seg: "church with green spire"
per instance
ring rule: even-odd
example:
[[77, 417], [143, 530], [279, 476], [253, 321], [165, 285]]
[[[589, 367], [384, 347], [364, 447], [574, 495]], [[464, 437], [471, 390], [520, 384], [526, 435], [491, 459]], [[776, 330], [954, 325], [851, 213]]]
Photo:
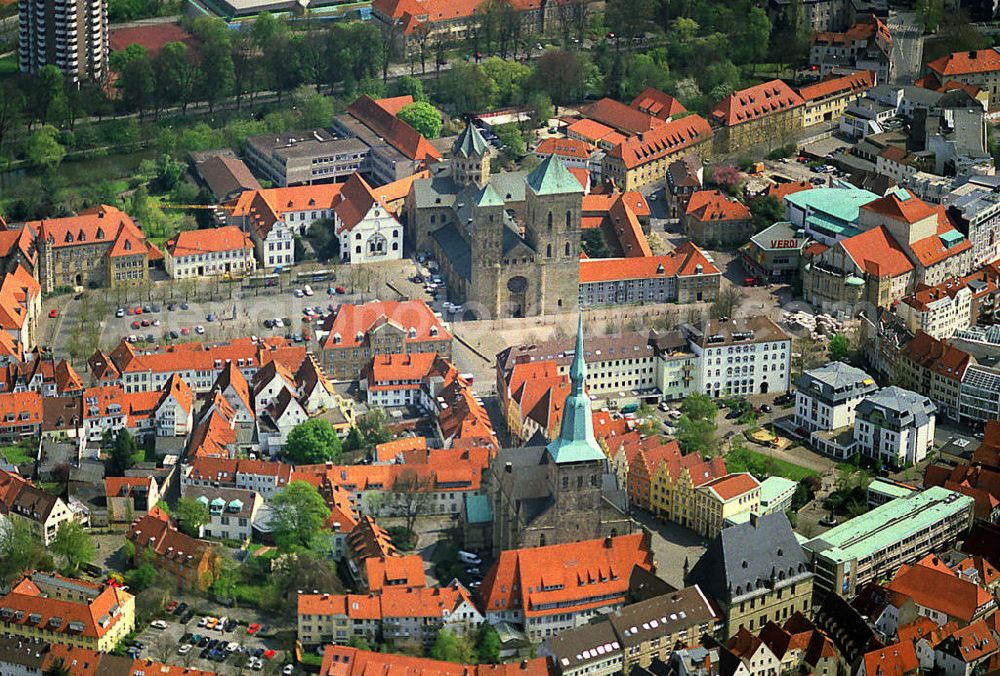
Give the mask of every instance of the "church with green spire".
[[432, 176], [414, 181], [407, 199], [407, 236], [416, 251], [430, 250], [438, 260], [452, 300], [464, 304], [467, 312], [482, 318], [515, 317], [571, 312], [578, 308], [583, 186], [555, 154], [545, 158], [533, 171], [491, 173], [492, 148], [472, 123], [455, 140], [448, 160], [431, 168]]
[[490, 464], [487, 483], [493, 514], [493, 551], [556, 544], [628, 534], [639, 528], [624, 512], [625, 500], [610, 469], [607, 457], [595, 436], [591, 401], [585, 390], [587, 372], [582, 317], [578, 324], [575, 351], [570, 370], [570, 391], [564, 403], [559, 435], [549, 443], [538, 434], [525, 447], [501, 450]]

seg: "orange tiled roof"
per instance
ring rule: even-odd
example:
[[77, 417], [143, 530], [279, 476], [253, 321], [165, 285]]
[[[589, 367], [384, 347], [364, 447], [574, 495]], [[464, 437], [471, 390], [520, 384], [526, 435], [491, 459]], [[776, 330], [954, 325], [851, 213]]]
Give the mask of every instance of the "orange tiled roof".
[[945, 572], [919, 564], [913, 565], [905, 565], [900, 568], [895, 577], [887, 586], [891, 590], [900, 592], [912, 597], [917, 605], [933, 609], [966, 623], [971, 622], [982, 607], [993, 602], [992, 595], [986, 590], [973, 582], [956, 576], [951, 572]]
[[913, 643], [897, 643], [865, 653], [863, 659], [866, 674], [877, 674], [881, 676], [903, 676], [917, 673], [920, 666]]
[[567, 133], [573, 133], [582, 137], [587, 140], [595, 143], [615, 133], [614, 129], [595, 120], [589, 119], [581, 119], [569, 125], [566, 129]]
[[769, 186], [767, 195], [775, 198], [783, 203], [785, 197], [800, 191], [811, 189], [815, 186], [808, 181], [800, 181], [796, 182], [780, 183]]
[[598, 539], [541, 547], [503, 551], [484, 577], [480, 594], [487, 612], [521, 610], [529, 618], [607, 606], [624, 601], [632, 572], [636, 567], [652, 570], [653, 559], [646, 536], [641, 533], [607, 539]]
[[416, 587], [425, 587], [426, 583], [422, 558], [417, 553], [403, 556], [371, 557], [364, 560], [365, 576], [369, 592], [378, 593], [389, 587], [395, 586]]
[[864, 92], [874, 87], [876, 77], [874, 71], [866, 70], [839, 77], [831, 77], [820, 82], [800, 88], [798, 93], [807, 102], [824, 98], [833, 95], [851, 94]]
[[54, 640], [58, 642], [60, 636], [66, 636], [69, 641], [75, 636], [94, 638], [104, 637], [122, 617], [121, 608], [133, 599], [132, 595], [115, 586], [95, 587], [84, 581], [71, 580], [75, 584], [81, 584], [99, 592], [91, 601], [85, 602], [45, 596], [29, 575], [12, 586], [10, 593], [0, 598], [0, 609], [11, 614], [2, 618], [5, 623], [17, 624], [23, 627], [35, 627], [52, 635]]
[[686, 210], [686, 216], [695, 218], [700, 221], [713, 221], [746, 220], [751, 218], [750, 210], [745, 204], [733, 198], [727, 197], [717, 190], [699, 190], [691, 195]]
[[466, 665], [401, 654], [373, 652], [339, 645], [328, 645], [325, 650], [319, 676], [550, 676], [549, 659], [542, 657], [511, 663]]
[[927, 68], [934, 73], [941, 79], [945, 79], [963, 75], [992, 72], [1000, 69], [1000, 51], [992, 48], [970, 51], [959, 51], [939, 58], [927, 64]]
[[379, 102], [366, 95], [362, 95], [348, 107], [347, 112], [385, 139], [390, 145], [410, 159], [430, 163], [440, 159], [441, 155], [419, 132], [395, 115], [392, 111], [396, 104], [391, 103], [385, 108]]
[[630, 106], [635, 109], [664, 120], [686, 112], [686, 108], [675, 98], [663, 92], [651, 87], [647, 87], [633, 99]]
[[631, 169], [668, 156], [675, 155], [712, 137], [712, 131], [708, 121], [698, 115], [689, 115], [682, 118], [673, 120], [641, 135], [636, 135], [624, 140], [609, 152], [608, 156], [622, 161], [626, 169]]
[[885, 276], [895, 277], [913, 271], [913, 266], [903, 249], [890, 234], [885, 226], [879, 226], [842, 241], [838, 243], [851, 258], [862, 272], [878, 277]]
[[209, 253], [236, 251], [242, 250], [252, 252], [253, 244], [249, 235], [236, 226], [223, 226], [209, 229], [182, 231], [166, 242], [166, 250], [172, 257], [178, 257]]
[[955, 631], [943, 641], [944, 645], [937, 648], [965, 663], [974, 664], [985, 657], [996, 652], [998, 648], [997, 638], [985, 621], [980, 620]]
[[889, 192], [885, 196], [863, 205], [862, 209], [896, 220], [912, 224], [935, 215], [937, 211], [936, 207], [925, 202], [903, 187]]
[[538, 156], [545, 157], [554, 154], [561, 157], [583, 160], [588, 159], [593, 151], [593, 146], [589, 143], [578, 139], [551, 137], [540, 142], [533, 152]]
[[804, 105], [804, 99], [781, 80], [772, 80], [767, 82], [734, 92], [714, 106], [711, 116], [713, 121], [725, 126], [733, 126]]
[[105, 477], [105, 493], [107, 497], [122, 497], [127, 495], [131, 495], [135, 488], [139, 487], [152, 488], [154, 480], [151, 476], [145, 477]]
[[663, 120], [654, 116], [610, 98], [602, 98], [594, 103], [582, 108], [580, 112], [589, 119], [595, 120], [628, 135], [636, 134], [648, 131], [664, 124]]
[[938, 214], [938, 226], [935, 234], [912, 243], [910, 247], [914, 255], [923, 267], [929, 267], [941, 261], [969, 250], [973, 245], [967, 238], [963, 238], [956, 244], [950, 247], [945, 246], [942, 236], [957, 231], [948, 220], [944, 205], [937, 208]]
[[[651, 279], [674, 276], [685, 277], [699, 274], [706, 275], [720, 274], [720, 270], [714, 265], [696, 245], [689, 240], [670, 253], [666, 255], [611, 259], [583, 259], [580, 264], [580, 283], [590, 283], [626, 279]], [[696, 269], [701, 266], [700, 272]]]
[[745, 494], [760, 487], [760, 483], [749, 473], [737, 473], [727, 475], [713, 480], [702, 485], [700, 488], [711, 491], [719, 499], [723, 501], [728, 501], [734, 498]]
[[[341, 306], [337, 312], [323, 328], [330, 332], [322, 348], [329, 349], [357, 347], [367, 340], [368, 334], [386, 324], [390, 324], [408, 333], [404, 342], [414, 342], [450, 340], [451, 336], [423, 300], [409, 300], [407, 301], [376, 301], [358, 305], [345, 304]], [[416, 330], [412, 338], [409, 333], [411, 327]], [[340, 335], [340, 343], [335, 342], [335, 335]]]

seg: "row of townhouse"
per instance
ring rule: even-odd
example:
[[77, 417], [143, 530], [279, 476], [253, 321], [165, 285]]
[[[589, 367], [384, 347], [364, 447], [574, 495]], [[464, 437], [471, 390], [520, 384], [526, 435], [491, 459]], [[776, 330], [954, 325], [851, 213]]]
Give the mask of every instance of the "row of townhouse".
[[89, 513], [83, 505], [71, 498], [69, 503], [57, 496], [51, 494], [36, 486], [30, 481], [15, 473], [0, 470], [0, 517], [14, 524], [24, 524], [36, 540], [48, 548], [64, 523], [79, 523], [85, 526], [89, 525]]
[[31, 639], [13, 635], [0, 637], [0, 669], [3, 673], [32, 675], [67, 670], [71, 673], [103, 673], [132, 674], [159, 673], [164, 675], [213, 676], [213, 672], [164, 663], [147, 657], [143, 658], [114, 654], [55, 640]]
[[343, 645], [329, 644], [324, 649], [322, 662], [319, 672], [322, 676], [362, 676], [375, 673], [431, 673], [443, 676], [547, 676], [551, 673], [548, 660], [540, 657], [520, 661], [497, 664], [460, 664], [403, 654], [378, 652], [363, 650]]
[[426, 646], [434, 642], [439, 632], [446, 630], [460, 636], [473, 636], [485, 620], [467, 590], [455, 580], [451, 585], [433, 588], [392, 586], [384, 588], [378, 595], [364, 594], [333, 595], [327, 594], [299, 594], [297, 610], [297, 639], [305, 645], [344, 644], [356, 638], [389, 643], [397, 646], [406, 644]]

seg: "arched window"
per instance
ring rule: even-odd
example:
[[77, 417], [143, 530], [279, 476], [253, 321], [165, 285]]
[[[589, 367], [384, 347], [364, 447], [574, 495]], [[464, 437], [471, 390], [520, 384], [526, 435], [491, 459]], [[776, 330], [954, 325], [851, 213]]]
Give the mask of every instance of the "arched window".
[[544, 534], [541, 534], [539, 538], [539, 546], [542, 547], [546, 546], [546, 538]]
[[565, 216], [565, 225], [568, 230], [571, 226], [571, 211], [567, 210]]
[[551, 243], [547, 245], [547, 257], [551, 258], [552, 256], [552, 247]]
[[567, 256], [567, 257], [571, 255], [571, 252], [570, 243], [566, 241], [564, 249], [565, 256]]
[[548, 229], [551, 231], [553, 228], [553, 213], [550, 211], [548, 214]]

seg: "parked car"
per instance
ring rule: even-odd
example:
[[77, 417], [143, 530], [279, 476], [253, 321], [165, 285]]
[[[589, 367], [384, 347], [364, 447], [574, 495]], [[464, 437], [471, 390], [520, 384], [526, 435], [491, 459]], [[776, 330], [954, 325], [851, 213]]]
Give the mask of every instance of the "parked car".
[[206, 319], [210, 322], [214, 322], [216, 318], [214, 314], [214, 313], [209, 312], [211, 313], [208, 313]]
[[293, 296], [297, 298], [301, 298], [304, 296], [304, 292], [300, 289], [295, 289], [293, 292]]
[[769, 405], [765, 403], [760, 406], [759, 411], [762, 413], [769, 413], [772, 411], [772, 407]]
[[117, 318], [121, 318], [125, 316], [126, 313], [124, 308], [118, 308], [116, 311], [115, 315]]
[[257, 633], [261, 629], [261, 625], [257, 623], [253, 623], [248, 626], [247, 631], [248, 634], [253, 635]]
[[138, 329], [141, 327], [141, 323], [137, 320], [136, 320], [131, 323], [131, 328], [134, 329]]
[[190, 644], [182, 644], [178, 649], [178, 654], [182, 655], [186, 655], [192, 650], [193, 646]]
[[335, 288], [335, 292], [340, 295], [346, 294], [346, 289], [342, 286], [338, 286], [336, 287]]
[[204, 335], [205, 331], [204, 327], [201, 325], [197, 325], [195, 328], [195, 332], [199, 335]]
[[305, 295], [310, 297], [314, 295], [314, 291], [312, 290], [311, 286], [307, 284], [303, 288], [303, 292]]
[[285, 676], [289, 676], [294, 673], [294, 665], [288, 663], [282, 670], [282, 674]]
[[150, 623], [151, 627], [155, 629], [163, 630], [167, 628], [167, 623], [162, 620], [155, 620]]

